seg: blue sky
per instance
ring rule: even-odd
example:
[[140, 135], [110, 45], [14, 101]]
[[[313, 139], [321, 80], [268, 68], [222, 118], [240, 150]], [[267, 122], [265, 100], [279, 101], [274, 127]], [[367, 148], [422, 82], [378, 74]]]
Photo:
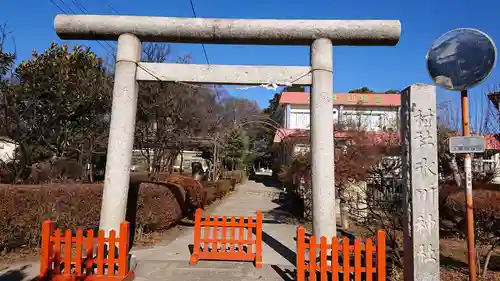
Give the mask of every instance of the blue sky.
[[[402, 24], [402, 33], [400, 43], [392, 47], [365, 47], [343, 46], [334, 48], [334, 92], [346, 92], [351, 89], [366, 86], [376, 91], [383, 91], [389, 89], [402, 89], [413, 83], [432, 83], [425, 70], [425, 55], [432, 41], [448, 30], [461, 27], [470, 27], [484, 31], [494, 39], [500, 39], [500, 18], [498, 14], [500, 4], [499, 0], [465, 1], [437, 0], [400, 1], [390, 0], [359, 0], [355, 1], [337, 0], [290, 0], [284, 1], [268, 0], [237, 1], [233, 0], [193, 0], [198, 17], [243, 18], [320, 19], [399, 19]], [[78, 42], [61, 40], [57, 37], [53, 28], [53, 20], [55, 15], [62, 12], [48, 0], [3, 0], [0, 16], [0, 22], [6, 22], [13, 31], [17, 53], [21, 60], [29, 59], [33, 49], [40, 51], [49, 46], [51, 41], [73, 44], [77, 43], [91, 46], [100, 55], [104, 57], [107, 53], [98, 43], [89, 41]], [[205, 45], [211, 64], [309, 65], [309, 47], [209, 45]], [[82, 4], [91, 14], [113, 14], [114, 10], [123, 15], [139, 15], [193, 17], [189, 0], [145, 0], [141, 1], [121, 0], [52, 0], [64, 9], [69, 11], [68, 5], [77, 13], [81, 13], [74, 3]], [[500, 83], [499, 71], [495, 70], [488, 80], [471, 91], [473, 112], [481, 102], [483, 92]], [[245, 91], [229, 91], [235, 96], [256, 100], [261, 107], [267, 106], [267, 102], [273, 95], [272, 91], [258, 88]], [[200, 44], [174, 44], [175, 55], [191, 53], [195, 63], [206, 63]], [[438, 89], [438, 100], [443, 101], [451, 101], [454, 105], [458, 100], [458, 93]], [[9, 47], [14, 47], [11, 41]]]

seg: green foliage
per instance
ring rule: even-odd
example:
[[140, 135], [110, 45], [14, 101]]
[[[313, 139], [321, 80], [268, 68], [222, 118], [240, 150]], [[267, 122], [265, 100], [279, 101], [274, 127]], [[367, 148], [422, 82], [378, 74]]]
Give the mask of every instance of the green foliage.
[[362, 87], [362, 88], [350, 90], [348, 93], [374, 93], [374, 91], [373, 91], [367, 87]]
[[227, 143], [224, 149], [225, 155], [225, 161], [230, 165], [233, 170], [241, 166], [245, 161], [248, 154], [249, 139], [244, 130], [240, 129], [242, 128], [234, 127], [229, 133], [227, 137]]
[[390, 89], [384, 92], [386, 94], [397, 94], [401, 92], [399, 91], [394, 89]]
[[[376, 92], [372, 90], [367, 87], [362, 87], [360, 88], [351, 90], [347, 93], [374, 93]], [[394, 89], [390, 89], [384, 92], [386, 94], [396, 94], [401, 92], [399, 91]]]
[[269, 106], [263, 110], [263, 112], [271, 116], [273, 115], [273, 114], [277, 109], [279, 105], [279, 100], [281, 96], [281, 94], [277, 93], [273, 96], [273, 98], [269, 100]]
[[[3, 51], [2, 29], [0, 27], [0, 90], [2, 106], [0, 110], [0, 138], [17, 145], [15, 160], [10, 164], [0, 166], [0, 175], [10, 169], [0, 180], [11, 182], [26, 178], [34, 164], [55, 157], [74, 159], [78, 164], [101, 170], [97, 174], [103, 171], [102, 158], [106, 151], [111, 109], [112, 85], [112, 76], [103, 65], [103, 60], [86, 47], [78, 46], [70, 47], [53, 43], [41, 53], [34, 51], [31, 59], [20, 63], [15, 69], [13, 77], [8, 76], [15, 64], [15, 55]], [[173, 162], [180, 150], [205, 150], [204, 156], [211, 154], [215, 140], [219, 143], [217, 163], [230, 159], [232, 168], [254, 159], [253, 150], [260, 149], [263, 134], [258, 124], [242, 126], [256, 116], [261, 117], [262, 113], [255, 101], [233, 98], [227, 95], [223, 98], [219, 95], [224, 89], [213, 90], [207, 87], [194, 87], [176, 83], [145, 82], [139, 84], [139, 92], [135, 136], [135, 148], [141, 151], [153, 177]], [[170, 61], [170, 47], [165, 44], [145, 44], [143, 61], [165, 62]], [[232, 132], [228, 135], [227, 130], [234, 124], [243, 127], [238, 133]], [[190, 60], [189, 56], [177, 61], [182, 64]], [[229, 151], [225, 151], [227, 141]], [[90, 177], [94, 172], [88, 171]]]
[[284, 92], [305, 92], [305, 87], [303, 86], [292, 85], [292, 86], [285, 87], [283, 91]]
[[[10, 80], [4, 88], [1, 114], [4, 120], [0, 126], [0, 132], [1, 136], [17, 144], [17, 165], [14, 179], [20, 176], [31, 164], [53, 156], [76, 158], [80, 164], [91, 163], [94, 151], [105, 149], [111, 104], [111, 79], [100, 59], [88, 47], [74, 46], [70, 51], [66, 45], [60, 45], [53, 43], [43, 53], [34, 52], [31, 60], [20, 63], [14, 71], [15, 84]], [[12, 65], [14, 61], [12, 57], [7, 62]]]
[[16, 56], [12, 53], [8, 53], [4, 52], [0, 47], [0, 85], [5, 85], [6, 81], [4, 79], [7, 73], [10, 71], [14, 64]]
[[110, 99], [110, 84], [101, 60], [89, 48], [76, 46], [70, 52], [66, 45], [59, 45], [52, 43], [50, 47], [41, 54], [34, 52], [32, 60], [20, 64], [15, 71], [20, 83], [12, 98], [13, 105], [17, 110], [20, 120], [30, 132], [29, 141], [33, 143], [40, 142], [50, 148], [56, 156], [66, 156], [69, 148], [87, 137], [89, 133], [97, 131], [97, 123], [101, 122], [109, 111]]

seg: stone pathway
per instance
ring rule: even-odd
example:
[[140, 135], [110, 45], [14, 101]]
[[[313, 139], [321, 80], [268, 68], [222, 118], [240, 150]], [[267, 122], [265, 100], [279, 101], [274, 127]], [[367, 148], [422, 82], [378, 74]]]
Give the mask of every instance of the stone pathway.
[[169, 276], [176, 280], [232, 280], [236, 278], [244, 280], [293, 280], [294, 263], [296, 256], [295, 250], [296, 246], [295, 238], [296, 224], [287, 224], [283, 218], [287, 217], [286, 213], [279, 210], [280, 205], [272, 201], [279, 198], [280, 190], [254, 181], [250, 181], [237, 187], [236, 191], [224, 199], [218, 206], [205, 212], [204, 215], [230, 216], [255, 216], [256, 210], [261, 210], [263, 214], [263, 269], [256, 269], [251, 262], [200, 261], [197, 265], [189, 265], [190, 252], [188, 246], [193, 243], [193, 228], [186, 229], [177, 239], [165, 245], [159, 244], [150, 249], [133, 251], [138, 263], [136, 270], [136, 280], [141, 281], [169, 280]]
[[[177, 239], [159, 243], [151, 248], [145, 249], [131, 250], [137, 259], [136, 276], [136, 281], [157, 281], [180, 280], [193, 281], [197, 280], [216, 281], [233, 280], [250, 281], [254, 280], [271, 281], [293, 280], [296, 243], [294, 239], [296, 235], [296, 225], [289, 223], [290, 219], [286, 212], [280, 211], [280, 205], [272, 201], [279, 198], [280, 190], [260, 182], [250, 181], [242, 185], [237, 186], [236, 191], [224, 198], [220, 204], [205, 211], [203, 215], [232, 216], [255, 216], [256, 210], [263, 211], [263, 265], [262, 269], [256, 269], [251, 262], [201, 261], [196, 265], [189, 265], [190, 250], [189, 245], [193, 243], [193, 228], [189, 227], [179, 233]], [[37, 276], [39, 271], [39, 262], [12, 265], [9, 269], [0, 271], [0, 281], [12, 281], [31, 280]]]

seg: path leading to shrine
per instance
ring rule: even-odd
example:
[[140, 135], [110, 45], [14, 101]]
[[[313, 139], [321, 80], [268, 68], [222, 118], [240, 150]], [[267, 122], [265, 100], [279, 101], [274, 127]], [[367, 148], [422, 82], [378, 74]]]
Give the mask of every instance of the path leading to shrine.
[[263, 265], [262, 269], [256, 269], [251, 262], [200, 261], [195, 265], [189, 265], [190, 254], [189, 245], [193, 244], [193, 227], [186, 228], [175, 240], [166, 242], [160, 243], [150, 249], [132, 251], [137, 260], [136, 281], [195, 280], [289, 280], [293, 280], [294, 265], [296, 256], [295, 249], [296, 224], [290, 221], [288, 213], [282, 209], [278, 202], [280, 190], [275, 187], [269, 176], [263, 175], [258, 175], [257, 179], [238, 186], [234, 192], [228, 196], [218, 205], [205, 211], [203, 215], [230, 216], [255, 216], [257, 209], [263, 212]]

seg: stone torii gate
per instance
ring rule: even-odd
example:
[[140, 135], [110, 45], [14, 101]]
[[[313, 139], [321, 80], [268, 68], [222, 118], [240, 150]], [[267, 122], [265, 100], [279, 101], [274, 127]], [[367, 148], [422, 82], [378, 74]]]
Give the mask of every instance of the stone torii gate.
[[[137, 105], [138, 86], [136, 81], [176, 81], [196, 83], [258, 85], [269, 83], [312, 86], [310, 107], [311, 117], [312, 187], [313, 199], [313, 231], [315, 236], [336, 237], [334, 171], [333, 106], [332, 102], [333, 90], [332, 55], [333, 45], [396, 45], [400, 39], [401, 25], [398, 20], [292, 20], [181, 18], [129, 16], [77, 15], [57, 15], [55, 19], [55, 29], [60, 39], [118, 40], [106, 171], [101, 213], [100, 228], [107, 231], [111, 229], [119, 230], [120, 223], [125, 220]], [[141, 61], [141, 41], [160, 42], [269, 45], [311, 45], [311, 66], [242, 66], [147, 63]]]

